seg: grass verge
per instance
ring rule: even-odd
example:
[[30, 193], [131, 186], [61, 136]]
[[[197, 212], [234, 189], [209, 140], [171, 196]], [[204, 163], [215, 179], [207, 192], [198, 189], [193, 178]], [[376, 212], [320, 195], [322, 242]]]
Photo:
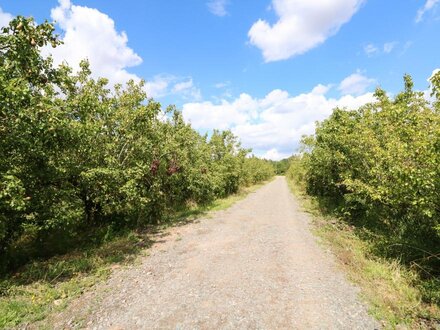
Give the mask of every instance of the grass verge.
[[356, 228], [320, 209], [319, 204], [315, 199], [307, 195], [304, 188], [288, 179], [292, 193], [300, 200], [303, 210], [312, 215], [315, 233], [321, 238], [321, 242], [333, 252], [337, 259], [339, 264], [351, 280], [361, 288], [361, 296], [370, 307], [369, 311], [377, 319], [381, 321], [384, 328], [389, 329], [403, 328], [418, 329], [440, 329], [440, 308], [437, 304], [423, 302], [422, 297], [423, 284], [417, 273], [401, 265], [398, 260], [392, 260], [379, 257], [373, 254], [371, 242], [362, 239], [362, 228]]
[[69, 303], [73, 299], [95, 284], [108, 278], [112, 269], [133, 263], [137, 256], [148, 252], [148, 248], [154, 244], [156, 235], [162, 232], [168, 227], [185, 224], [207, 214], [208, 212], [226, 209], [256, 190], [263, 186], [266, 182], [241, 189], [238, 193], [225, 198], [216, 200], [207, 206], [195, 206], [175, 213], [160, 225], [138, 230], [128, 230], [117, 232], [113, 232], [110, 227], [92, 234], [95, 241], [88, 239], [86, 244], [68, 253], [45, 260], [35, 261], [22, 267], [16, 272], [0, 279], [0, 329], [8, 329], [33, 323], [45, 319], [49, 314], [58, 312], [64, 309]]

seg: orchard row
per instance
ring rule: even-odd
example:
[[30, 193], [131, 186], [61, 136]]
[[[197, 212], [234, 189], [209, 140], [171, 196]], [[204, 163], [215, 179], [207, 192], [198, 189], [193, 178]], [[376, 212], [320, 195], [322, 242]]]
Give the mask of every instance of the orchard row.
[[93, 79], [87, 61], [82, 62], [80, 71], [75, 73], [66, 64], [55, 68], [50, 57], [42, 57], [42, 47], [55, 47], [60, 44], [51, 23], [36, 25], [32, 19], [18, 17], [0, 32], [0, 259], [5, 270], [10, 263], [10, 252], [24, 241], [32, 239], [44, 245], [45, 239], [54, 233], [70, 231], [74, 233], [111, 223], [118, 227], [139, 226], [160, 222], [167, 214], [194, 204], [206, 204], [217, 198], [236, 193], [240, 187], [266, 180], [275, 174], [273, 165], [267, 161], [248, 156], [250, 150], [243, 149], [235, 136], [229, 131], [214, 131], [210, 137], [200, 134], [184, 121], [181, 114], [173, 107], [163, 110], [158, 102], [148, 98], [141, 83], [130, 82], [125, 86], [109, 86], [107, 78]]

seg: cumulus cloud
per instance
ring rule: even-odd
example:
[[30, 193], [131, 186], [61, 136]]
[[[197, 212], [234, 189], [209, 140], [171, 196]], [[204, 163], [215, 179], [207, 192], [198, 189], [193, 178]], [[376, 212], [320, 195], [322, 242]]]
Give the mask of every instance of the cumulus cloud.
[[189, 80], [178, 83], [174, 85], [173, 90], [173, 91], [178, 92], [187, 90], [192, 88], [193, 87], [193, 83], [192, 79], [189, 79]]
[[180, 82], [176, 82], [173, 87], [171, 91], [174, 94], [179, 94], [186, 98], [194, 100], [200, 100], [201, 98], [201, 93], [200, 89], [195, 86], [191, 77]]
[[3, 11], [1, 7], [0, 8], [0, 28], [8, 25], [8, 23], [12, 20], [13, 16], [12, 15], [8, 13]]
[[292, 153], [281, 153], [276, 149], [271, 149], [261, 155], [259, 156], [265, 159], [275, 160], [279, 160], [288, 158], [288, 157], [292, 156]]
[[327, 118], [337, 106], [353, 109], [374, 100], [373, 93], [366, 93], [359, 95], [344, 95], [339, 98], [333, 98], [326, 95], [332, 86], [318, 85], [309, 92], [292, 96], [286, 91], [275, 89], [262, 98], [256, 98], [244, 93], [234, 100], [229, 101], [223, 100], [215, 104], [209, 101], [188, 103], [183, 105], [183, 116], [190, 121], [195, 128], [208, 130], [216, 128], [225, 129], [231, 129], [240, 139], [245, 147], [252, 148], [257, 155], [272, 159], [281, 159], [295, 152], [302, 135], [314, 133], [315, 122]]
[[235, 100], [231, 102], [223, 100], [218, 105], [208, 101], [198, 103], [198, 102], [187, 103], [183, 105], [183, 113], [185, 118], [189, 119], [195, 128], [204, 129], [227, 129], [238, 124], [244, 124], [249, 120], [256, 118], [258, 106], [258, 101], [253, 99], [250, 95], [243, 93]]
[[[92, 73], [95, 77], [106, 77], [112, 85], [118, 83], [124, 84], [131, 79], [141, 81], [140, 77], [127, 70], [142, 63], [142, 58], [132, 49], [128, 46], [128, 37], [124, 31], [118, 32], [112, 18], [96, 9], [72, 4], [71, 0], [58, 0], [58, 6], [51, 10], [51, 17], [57, 24], [62, 31], [62, 39], [64, 44], [54, 49], [48, 47], [44, 51], [53, 56], [55, 64], [66, 62], [75, 69], [78, 69], [78, 65], [81, 60], [86, 59], [90, 62]], [[197, 100], [201, 98], [200, 90], [194, 86], [192, 79], [187, 77], [178, 77], [168, 74], [160, 74], [147, 81], [145, 87], [148, 96], [158, 98], [171, 94], [178, 95], [185, 100]]]
[[434, 69], [431, 75], [428, 79], [428, 82], [430, 82], [433, 77], [439, 72], [440, 72], [440, 68], [435, 68], [437, 69]]
[[140, 80], [135, 74], [129, 73], [126, 69], [140, 64], [143, 60], [127, 45], [128, 41], [126, 33], [117, 31], [113, 20], [107, 15], [97, 10], [97, 9], [74, 5], [68, 0], [59, 0], [59, 5], [51, 10], [51, 18], [56, 21], [58, 25], [63, 31], [63, 35], [62, 39], [64, 44], [54, 49], [50, 49], [50, 53], [53, 55], [55, 63], [60, 63], [64, 61], [76, 69], [79, 62], [86, 58], [89, 60], [92, 71], [94, 75], [107, 77], [112, 84], [119, 83], [124, 83], [131, 79]]
[[226, 7], [229, 3], [229, 0], [211, 0], [207, 2], [207, 6], [210, 12], [215, 15], [221, 17], [226, 16], [228, 13], [226, 9]]
[[181, 97], [185, 100], [189, 100], [196, 101], [201, 99], [201, 93], [200, 89], [195, 86], [191, 77], [179, 77], [174, 75], [168, 74], [161, 74], [155, 76], [151, 79], [147, 81], [145, 85], [145, 89], [148, 95], [152, 97], [158, 98], [170, 95], [177, 95]]
[[351, 94], [358, 95], [365, 93], [366, 90], [374, 84], [376, 83], [376, 80], [365, 76], [359, 72], [356, 72], [347, 77], [339, 84], [338, 89], [343, 95]]
[[193, 100], [200, 100], [201, 98], [201, 93], [200, 89], [195, 86], [192, 78], [187, 78], [180, 82], [176, 82], [172, 89], [172, 93], [175, 94], [180, 94], [185, 98]]
[[162, 97], [167, 95], [171, 92], [169, 92], [170, 86], [175, 78], [174, 76], [170, 75], [160, 74], [162, 75], [157, 75], [145, 83], [145, 89], [149, 97]]
[[425, 14], [430, 11], [434, 9], [436, 5], [440, 2], [440, 0], [427, 0], [424, 6], [418, 10], [415, 20], [416, 23], [418, 23], [422, 21]]
[[273, 25], [261, 19], [254, 23], [248, 33], [251, 44], [261, 49], [264, 58], [266, 62], [282, 60], [287, 59], [293, 56], [302, 54], [315, 47], [321, 44], [328, 38], [337, 33], [341, 26], [349, 21], [354, 14], [358, 11], [364, 0], [317, 0], [313, 1], [307, 0], [272, 0], [272, 7], [278, 17], [278, 21]]

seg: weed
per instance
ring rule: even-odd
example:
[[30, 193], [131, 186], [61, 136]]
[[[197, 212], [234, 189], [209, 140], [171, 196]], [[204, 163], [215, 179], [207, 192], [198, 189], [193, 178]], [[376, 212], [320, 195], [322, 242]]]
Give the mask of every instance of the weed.
[[[14, 273], [0, 278], [0, 329], [16, 327], [24, 323], [32, 323], [46, 318], [49, 314], [59, 312], [67, 306], [70, 301], [98, 282], [107, 279], [112, 269], [117, 265], [132, 263], [138, 255], [149, 256], [148, 249], [152, 244], [165, 235], [164, 230], [171, 226], [177, 226], [186, 224], [202, 216], [210, 216], [208, 212], [226, 209], [263, 185], [259, 184], [247, 188], [243, 188], [236, 194], [223, 199], [219, 199], [208, 205], [202, 206], [193, 205], [186, 209], [170, 214], [167, 221], [157, 226], [149, 226], [141, 230], [130, 230], [116, 231], [113, 227], [103, 228], [89, 233], [86, 239], [77, 242], [79, 247], [73, 248], [65, 254], [52, 257], [46, 260], [38, 260], [31, 262], [20, 268]], [[180, 236], [175, 240], [181, 240]]]
[[[343, 270], [348, 274], [349, 279], [361, 287], [361, 295], [370, 307], [370, 313], [377, 319], [382, 321], [385, 328], [395, 328], [400, 326], [414, 328], [435, 328], [440, 326], [440, 309], [437, 303], [440, 284], [439, 279], [432, 279], [425, 282], [418, 273], [395, 259], [384, 258], [374, 253], [376, 243], [373, 239], [374, 235], [362, 231], [367, 229], [358, 228], [334, 217], [323, 209], [319, 201], [305, 194], [303, 187], [287, 180], [292, 192], [300, 201], [304, 211], [312, 215], [315, 233], [321, 238], [322, 244], [331, 249]], [[431, 297], [432, 301], [427, 301], [426, 297]]]

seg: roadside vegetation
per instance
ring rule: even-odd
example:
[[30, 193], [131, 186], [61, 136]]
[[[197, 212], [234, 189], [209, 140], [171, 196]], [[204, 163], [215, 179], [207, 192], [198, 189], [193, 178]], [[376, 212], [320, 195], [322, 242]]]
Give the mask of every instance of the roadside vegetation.
[[250, 150], [242, 148], [237, 138], [229, 131], [215, 131], [209, 136], [200, 134], [184, 121], [180, 112], [171, 106], [164, 110], [161, 104], [145, 95], [143, 82], [130, 81], [125, 85], [110, 86], [106, 78], [94, 78], [86, 60], [81, 63], [79, 73], [64, 64], [55, 68], [51, 58], [41, 54], [44, 47], [55, 47], [61, 43], [55, 34], [53, 25], [47, 22], [37, 25], [32, 18], [16, 17], [0, 33], [0, 316], [0, 327], [10, 327], [24, 321], [31, 321], [44, 317], [51, 307], [62, 308], [67, 299], [80, 293], [97, 279], [108, 273], [109, 265], [130, 260], [143, 248], [151, 244], [148, 233], [184, 216], [192, 215], [216, 206], [218, 200], [239, 193], [242, 189], [270, 179], [276, 173], [271, 162], [249, 156]]
[[290, 166], [290, 162], [293, 157], [289, 157], [278, 161], [272, 161], [273, 167], [274, 165], [276, 175], [285, 175], [287, 172]]
[[331, 117], [318, 124], [315, 135], [303, 138], [300, 154], [292, 159], [287, 175], [296, 192], [305, 199], [306, 208], [319, 216], [318, 231], [326, 242], [330, 244], [354, 281], [362, 286], [365, 298], [371, 303], [373, 313], [380, 319], [385, 319], [389, 328], [402, 324], [417, 328], [440, 327], [440, 72], [431, 77], [433, 102], [427, 102], [422, 92], [414, 92], [411, 76], [404, 76], [405, 90], [391, 99], [384, 90], [377, 89], [375, 94], [377, 101], [354, 110], [335, 109]]
[[63, 310], [72, 300], [102, 281], [106, 280], [113, 270], [123, 267], [130, 267], [136, 264], [141, 256], [149, 255], [148, 249], [154, 244], [168, 234], [168, 228], [190, 223], [200, 217], [209, 216], [209, 212], [226, 209], [249, 194], [262, 186], [264, 182], [247, 187], [241, 187], [238, 192], [227, 197], [217, 199], [206, 205], [194, 205], [163, 219], [160, 225], [148, 225], [137, 228], [127, 228], [119, 230], [115, 230], [110, 226], [92, 229], [88, 234], [84, 233], [81, 240], [76, 241], [67, 253], [57, 255], [50, 258], [39, 258], [27, 263], [14, 272], [0, 279], [0, 329], [8, 329], [43, 320], [47, 317]]
[[385, 326], [440, 327], [440, 72], [431, 77], [433, 102], [427, 102], [424, 94], [414, 91], [410, 76], [405, 76], [405, 90], [393, 98], [380, 88], [376, 92], [377, 101], [353, 111], [336, 108], [330, 118], [318, 124], [315, 134], [304, 138], [300, 154], [279, 162], [273, 162], [249, 156], [251, 151], [243, 148], [231, 131], [215, 131], [210, 135], [201, 135], [183, 120], [181, 113], [172, 105], [166, 109], [145, 94], [143, 82], [130, 81], [124, 86], [110, 86], [106, 78], [94, 78], [87, 61], [83, 61], [78, 72], [66, 65], [54, 66], [51, 58], [42, 54], [44, 47], [57, 47], [60, 43], [52, 24], [46, 22], [38, 25], [30, 18], [18, 17], [0, 32], [0, 329], [43, 319], [51, 312], [64, 308], [69, 301], [109, 274], [111, 269], [132, 262], [140, 253], [153, 244], [155, 235], [171, 225], [187, 221], [207, 211], [227, 207], [256, 185], [278, 175], [286, 174], [295, 192], [302, 197], [306, 209], [317, 216], [317, 231], [331, 247], [352, 279], [362, 287], [364, 297], [372, 305], [372, 314], [386, 322]]

